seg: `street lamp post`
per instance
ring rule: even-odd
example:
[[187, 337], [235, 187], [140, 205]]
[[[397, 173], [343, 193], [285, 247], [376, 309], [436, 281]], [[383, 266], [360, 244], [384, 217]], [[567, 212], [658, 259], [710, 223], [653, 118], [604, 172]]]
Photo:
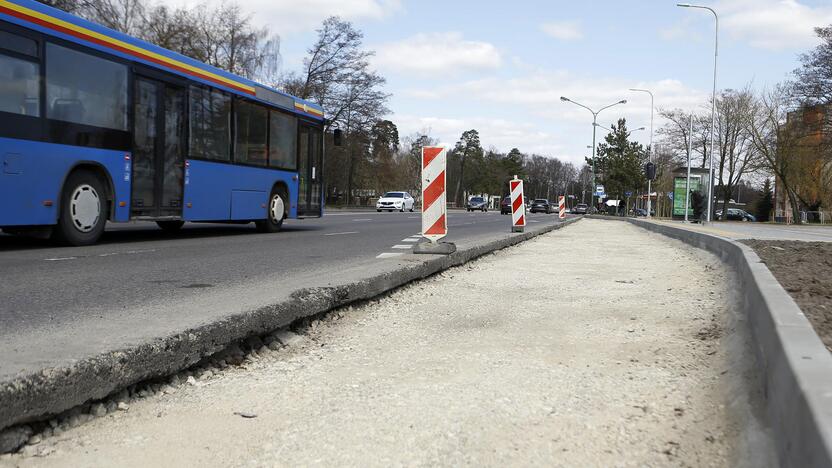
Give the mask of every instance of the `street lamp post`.
[[[629, 91], [649, 93], [651, 100], [651, 109], [650, 132], [650, 139], [648, 155], [648, 162], [652, 162], [653, 140], [653, 128], [654, 114], [654, 97], [652, 92], [646, 89], [632, 88]], [[648, 178], [648, 189], [647, 212], [647, 217], [651, 218], [652, 198], [652, 180]]]
[[627, 100], [622, 100], [604, 107], [596, 111], [584, 105], [574, 101], [566, 97], [561, 96], [560, 100], [564, 102], [568, 102], [588, 110], [593, 114], [593, 130], [592, 153], [592, 169], [593, 179], [591, 197], [592, 204], [595, 208], [595, 199], [596, 177], [595, 165], [596, 147], [596, 136], [597, 116], [604, 110], [619, 104], [626, 104]]
[[713, 186], [714, 172], [714, 144], [716, 116], [715, 112], [717, 81], [718, 48], [719, 28], [719, 17], [715, 10], [706, 6], [694, 5], [687, 3], [680, 3], [676, 6], [687, 8], [695, 8], [708, 10], [715, 16], [715, 41], [713, 86], [712, 97], [712, 124], [710, 138], [710, 151], [709, 180], [707, 208], [707, 214], [706, 221], [711, 223], [712, 213]]

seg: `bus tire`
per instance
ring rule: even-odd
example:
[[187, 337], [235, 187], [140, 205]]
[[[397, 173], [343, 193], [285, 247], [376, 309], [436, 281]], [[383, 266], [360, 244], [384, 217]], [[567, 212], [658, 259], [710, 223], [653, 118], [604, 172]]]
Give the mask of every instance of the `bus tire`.
[[180, 230], [184, 225], [184, 221], [178, 220], [166, 220], [162, 221], [157, 221], [156, 223], [163, 231], [168, 232], [176, 232]]
[[286, 216], [286, 202], [288, 198], [283, 190], [277, 189], [271, 193], [267, 207], [267, 219], [255, 221], [258, 232], [269, 233], [280, 232], [284, 220]]
[[104, 231], [107, 218], [107, 195], [106, 190], [98, 177], [93, 173], [87, 170], [78, 170], [70, 174], [63, 187], [58, 222], [53, 233], [54, 239], [60, 243], [72, 246], [80, 246], [91, 245], [97, 242]]

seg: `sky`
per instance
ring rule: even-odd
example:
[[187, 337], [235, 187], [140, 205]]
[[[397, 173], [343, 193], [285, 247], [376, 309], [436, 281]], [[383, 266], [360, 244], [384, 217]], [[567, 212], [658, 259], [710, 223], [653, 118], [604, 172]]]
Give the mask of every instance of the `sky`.
[[[713, 84], [714, 16], [706, 10], [676, 7], [676, 1], [654, 0], [514, 1], [422, 0], [247, 0], [241, 3], [258, 25], [267, 25], [280, 36], [284, 71], [301, 70], [304, 53], [315, 37], [315, 30], [326, 16], [337, 15], [350, 21], [363, 32], [366, 47], [377, 52], [371, 64], [387, 79], [386, 91], [393, 94], [388, 105], [402, 137], [423, 130], [451, 147], [465, 129], [478, 129], [483, 147], [507, 151], [515, 146], [525, 153], [536, 153], [580, 164], [591, 152], [592, 116], [589, 111], [559, 100], [562, 95], [595, 109], [625, 99], [629, 102], [606, 110], [599, 115], [599, 123], [607, 127], [623, 116], [630, 128], [647, 127], [631, 136], [646, 144], [650, 141], [650, 95], [627, 91], [631, 88], [645, 88], [654, 92], [656, 108], [703, 109]], [[750, 86], [760, 90], [784, 80], [798, 65], [798, 56], [818, 44], [812, 28], [832, 23], [832, 0], [719, 0], [699, 3], [714, 8], [720, 15], [720, 44], [717, 85], [720, 89]], [[663, 124], [656, 114], [655, 129]], [[607, 131], [598, 129], [599, 142]]]

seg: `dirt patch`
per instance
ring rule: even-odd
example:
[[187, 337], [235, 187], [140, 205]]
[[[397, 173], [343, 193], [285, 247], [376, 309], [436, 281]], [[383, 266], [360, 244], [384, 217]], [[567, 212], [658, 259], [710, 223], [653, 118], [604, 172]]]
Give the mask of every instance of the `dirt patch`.
[[827, 348], [832, 352], [832, 243], [821, 242], [743, 240], [742, 242], [752, 247], [783, 287], [792, 297], [806, 315]]

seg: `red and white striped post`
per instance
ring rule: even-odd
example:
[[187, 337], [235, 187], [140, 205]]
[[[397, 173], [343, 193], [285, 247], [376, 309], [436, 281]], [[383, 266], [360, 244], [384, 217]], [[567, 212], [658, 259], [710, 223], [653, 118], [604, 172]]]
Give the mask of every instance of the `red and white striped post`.
[[510, 191], [512, 215], [512, 232], [523, 232], [526, 224], [525, 215], [525, 206], [523, 188], [523, 181], [519, 179], [515, 175], [513, 180], [510, 181]]
[[422, 235], [434, 244], [447, 235], [446, 198], [446, 162], [447, 150], [442, 147], [422, 147]]
[[559, 219], [565, 219], [566, 217], [565, 196], [559, 196], [559, 201], [558, 199], [559, 207]]

